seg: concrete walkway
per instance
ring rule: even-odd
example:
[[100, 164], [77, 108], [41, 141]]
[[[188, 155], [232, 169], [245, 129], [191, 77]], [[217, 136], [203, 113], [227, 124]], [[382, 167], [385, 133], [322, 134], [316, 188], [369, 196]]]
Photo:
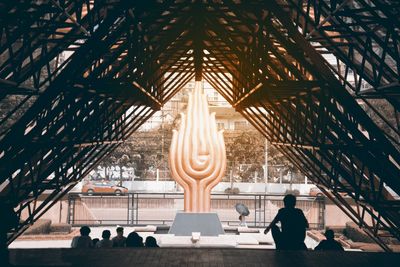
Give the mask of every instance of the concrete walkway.
[[[201, 236], [199, 242], [195, 243], [191, 243], [191, 237], [185, 237], [166, 234], [155, 234], [155, 231], [144, 231], [146, 227], [124, 227], [124, 235], [127, 236], [130, 232], [135, 231], [145, 240], [147, 236], [151, 236], [155, 237], [160, 247], [170, 248], [175, 247], [184, 247], [188, 248], [193, 247], [199, 248], [200, 247], [236, 248], [269, 249], [275, 249], [275, 245], [270, 232], [265, 236], [263, 233], [264, 228], [245, 228], [239, 229], [240, 233], [238, 234], [227, 234], [214, 237]], [[14, 241], [9, 247], [10, 249], [31, 248], [69, 248], [71, 243], [72, 237], [69, 239], [59, 239], [55, 236], [50, 240], [43, 240], [43, 236], [40, 236], [40, 240], [33, 237], [32, 240], [26, 240], [26, 237]], [[116, 227], [92, 227], [90, 235], [93, 238], [97, 238], [101, 239], [102, 230], [110, 230], [113, 237], [116, 232]], [[307, 236], [305, 242], [308, 248], [312, 249], [318, 244], [313, 239]]]
[[390, 267], [397, 266], [400, 261], [400, 254], [390, 253], [336, 252], [304, 251], [284, 251], [249, 249], [197, 248], [142, 248], [138, 249], [124, 248], [122, 249], [13, 249], [10, 252], [11, 263], [17, 266], [94, 266], [98, 267], [107, 266], [129, 267], [138, 266], [175, 266], [179, 267], [186, 266], [229, 266], [233, 267], [240, 266], [265, 266], [288, 267], [362, 267]]

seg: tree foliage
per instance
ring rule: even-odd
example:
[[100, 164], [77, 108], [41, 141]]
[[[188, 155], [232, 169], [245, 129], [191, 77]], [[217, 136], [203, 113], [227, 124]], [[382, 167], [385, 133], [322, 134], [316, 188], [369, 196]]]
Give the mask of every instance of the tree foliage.
[[[167, 124], [162, 127], [151, 131], [139, 132], [134, 133], [126, 142], [122, 144], [100, 163], [101, 167], [110, 169], [113, 166], [118, 166], [120, 171], [125, 167], [131, 167], [135, 169], [136, 179], [151, 180], [156, 178], [156, 169], [164, 170], [160, 176], [163, 178], [170, 178], [168, 166], [168, 156], [172, 135], [172, 130], [177, 123], [172, 124]], [[256, 176], [260, 179], [264, 176], [265, 152], [265, 138], [257, 131], [253, 129], [244, 130], [225, 131], [224, 136], [227, 154], [227, 168], [224, 180], [229, 182], [232, 175], [235, 182], [253, 182]], [[274, 174], [274, 170], [270, 169], [269, 173], [276, 176], [287, 173], [287, 171], [291, 166], [290, 162], [274, 146], [268, 145], [268, 152], [269, 158], [268, 165], [278, 165], [283, 167], [279, 174]], [[122, 170], [119, 177], [113, 177], [109, 171], [108, 178], [122, 178]]]

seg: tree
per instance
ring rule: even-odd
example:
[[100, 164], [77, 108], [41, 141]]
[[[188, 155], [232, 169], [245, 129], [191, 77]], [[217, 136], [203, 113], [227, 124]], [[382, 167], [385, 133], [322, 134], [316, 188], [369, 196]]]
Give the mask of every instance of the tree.
[[[109, 157], [105, 158], [100, 165], [106, 167], [106, 170], [110, 170], [112, 166], [118, 166], [120, 171], [120, 180], [123, 174], [123, 168], [132, 167], [135, 169], [135, 176], [139, 176], [141, 180], [151, 179], [155, 179], [155, 171], [158, 169], [164, 170], [168, 173], [168, 164], [167, 160], [172, 136], [172, 129], [177, 127], [177, 121], [167, 123], [162, 127], [149, 131], [134, 132], [126, 143], [122, 144], [111, 153]], [[264, 136], [254, 129], [245, 129], [247, 130], [224, 131], [224, 137], [226, 145], [227, 159], [228, 164], [225, 177], [225, 181], [229, 181], [231, 170], [236, 182], [253, 182], [255, 173], [259, 177], [263, 177], [265, 160], [265, 140]], [[287, 172], [291, 165], [281, 152], [273, 146], [269, 146], [269, 165], [276, 165], [280, 166], [279, 170], [269, 169], [269, 174], [277, 177]]]
[[252, 180], [252, 176], [256, 171], [261, 177], [263, 174], [263, 164], [265, 156], [264, 145], [264, 138], [259, 132], [254, 130], [246, 131], [242, 131], [226, 132], [225, 139], [226, 145], [228, 166], [227, 169], [227, 173], [233, 172], [234, 176], [238, 176], [242, 182], [248, 182]]

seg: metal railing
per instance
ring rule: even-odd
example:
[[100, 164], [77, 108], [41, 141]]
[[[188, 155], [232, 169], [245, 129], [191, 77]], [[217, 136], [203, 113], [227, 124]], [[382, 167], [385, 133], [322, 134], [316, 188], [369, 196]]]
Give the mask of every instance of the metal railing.
[[[156, 193], [130, 192], [124, 195], [102, 194], [70, 193], [68, 197], [68, 222], [74, 226], [88, 225], [92, 226], [101, 225], [122, 225], [127, 226], [152, 224], [157, 225], [171, 225], [174, 219], [176, 212], [183, 210], [183, 193]], [[212, 194], [211, 205], [211, 211], [217, 213], [222, 223], [234, 226], [239, 224], [238, 214], [235, 210], [235, 203], [243, 203], [249, 208], [250, 214], [246, 219], [248, 226], [259, 227], [265, 227], [270, 223], [277, 213], [279, 209], [283, 207], [283, 195], [257, 194]], [[302, 209], [308, 220], [311, 228], [316, 229], [323, 229], [325, 225], [325, 199], [321, 197], [297, 196], [297, 203], [296, 207]]]

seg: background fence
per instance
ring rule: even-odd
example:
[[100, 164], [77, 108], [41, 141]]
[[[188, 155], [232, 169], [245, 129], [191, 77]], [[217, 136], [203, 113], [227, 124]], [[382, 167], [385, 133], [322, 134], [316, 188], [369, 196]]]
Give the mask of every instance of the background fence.
[[[177, 212], [183, 210], [183, 193], [139, 193], [133, 192], [120, 196], [109, 194], [97, 194], [89, 195], [81, 193], [70, 193], [68, 199], [68, 222], [74, 226], [87, 225], [93, 226], [98, 225], [145, 225], [149, 224], [160, 225], [171, 225]], [[240, 194], [236, 195], [228, 194], [212, 194], [211, 205], [211, 210], [217, 213], [222, 223], [229, 225], [239, 225], [238, 213], [235, 210], [235, 204], [242, 203], [246, 205], [250, 211], [250, 215], [246, 217], [248, 226], [264, 227], [268, 225], [277, 213], [279, 209], [283, 207], [283, 195], [253, 194]], [[302, 209], [308, 220], [311, 228], [318, 229], [324, 228], [325, 222], [325, 202], [323, 197], [297, 196], [297, 208]]]

